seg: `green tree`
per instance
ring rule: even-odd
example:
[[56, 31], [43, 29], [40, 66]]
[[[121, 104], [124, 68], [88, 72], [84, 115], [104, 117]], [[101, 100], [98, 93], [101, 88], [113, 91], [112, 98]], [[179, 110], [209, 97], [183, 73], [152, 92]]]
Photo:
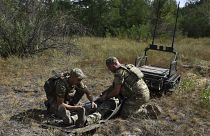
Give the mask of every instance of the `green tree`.
[[182, 15], [181, 23], [180, 25], [182, 29], [183, 35], [186, 35], [190, 37], [201, 37], [210, 36], [210, 16], [209, 5], [209, 1], [204, 0], [198, 1], [194, 1], [190, 0], [186, 5], [181, 11]]
[[111, 1], [103, 0], [78, 0], [73, 3], [75, 8], [76, 9], [74, 14], [75, 14], [78, 18], [84, 25], [88, 26], [89, 29], [96, 35], [102, 36], [105, 35], [105, 27], [107, 23], [110, 20], [107, 20], [107, 17], [109, 14], [110, 5]]
[[174, 25], [176, 17], [176, 11], [177, 9], [176, 0], [161, 0], [157, 1], [157, 0], [152, 3], [151, 22], [151, 23], [153, 26], [154, 27], [157, 20], [157, 15], [158, 13], [157, 31], [156, 29], [157, 33], [156, 34], [160, 36], [171, 36], [173, 33]]
[[[131, 33], [135, 33], [139, 35], [141, 25], [146, 25], [148, 21], [147, 22], [148, 18], [149, 8], [148, 0], [111, 0], [107, 1], [107, 0], [81, 0], [74, 3], [75, 7], [79, 7], [75, 13], [75, 15], [79, 15], [79, 19], [90, 28], [94, 31], [95, 35], [101, 36], [110, 35], [115, 36], [122, 35], [127, 36], [131, 36], [130, 32]], [[146, 27], [144, 27], [144, 31], [140, 32], [144, 32]]]
[[126, 36], [127, 37], [139, 40], [143, 35], [145, 32], [144, 36], [148, 34], [145, 34], [148, 33], [149, 30], [144, 26], [148, 26], [148, 17], [150, 8], [149, 5], [148, 1], [142, 0], [118, 0], [118, 6], [117, 13], [118, 17], [116, 21], [115, 19], [115, 22], [111, 22], [112, 26], [112, 32], [116, 35]]

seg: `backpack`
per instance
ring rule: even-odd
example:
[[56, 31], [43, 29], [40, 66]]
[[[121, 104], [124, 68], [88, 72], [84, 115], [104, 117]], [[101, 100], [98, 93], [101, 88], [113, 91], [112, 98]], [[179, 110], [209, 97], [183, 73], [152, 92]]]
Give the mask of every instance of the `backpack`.
[[46, 81], [44, 85], [44, 89], [46, 93], [47, 96], [55, 96], [55, 82], [62, 77], [60, 76], [54, 75], [56, 76], [51, 77]]
[[50, 77], [45, 83], [44, 85], [44, 89], [46, 93], [47, 96], [55, 96], [56, 95], [55, 92], [55, 82], [59, 79], [64, 78], [62, 77], [67, 77], [67, 79], [70, 75], [71, 74], [67, 71], [63, 73], [57, 73], [57, 72], [53, 70], [52, 73], [54, 76]]

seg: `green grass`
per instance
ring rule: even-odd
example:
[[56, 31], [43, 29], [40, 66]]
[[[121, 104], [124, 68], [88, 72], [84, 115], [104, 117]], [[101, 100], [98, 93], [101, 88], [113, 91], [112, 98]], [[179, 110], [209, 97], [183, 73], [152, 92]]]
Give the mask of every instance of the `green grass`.
[[210, 89], [203, 89], [201, 95], [201, 103], [202, 107], [207, 107], [207, 109], [209, 105], [210, 107]]

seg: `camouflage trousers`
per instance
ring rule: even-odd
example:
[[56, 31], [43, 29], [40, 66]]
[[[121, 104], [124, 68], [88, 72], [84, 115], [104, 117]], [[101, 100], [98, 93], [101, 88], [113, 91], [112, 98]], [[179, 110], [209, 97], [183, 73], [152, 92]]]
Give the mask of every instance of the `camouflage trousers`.
[[72, 125], [74, 124], [78, 126], [80, 126], [83, 122], [84, 124], [85, 118], [85, 108], [82, 108], [76, 111], [76, 115], [72, 115], [71, 112], [64, 107], [62, 106], [57, 106], [56, 102], [55, 104], [55, 99], [50, 97], [48, 97], [48, 100], [44, 103], [48, 103], [48, 112], [52, 113], [50, 114], [55, 114], [56, 116], [57, 117], [63, 120], [64, 124], [68, 125]]
[[123, 117], [127, 118], [125, 117], [135, 116], [137, 115], [138, 117], [138, 112], [142, 105], [148, 102], [150, 98], [150, 93], [148, 88], [145, 82], [141, 79], [132, 87], [132, 93], [124, 102], [121, 113], [122, 117]]
[[52, 89], [48, 82], [46, 82], [44, 86], [45, 94], [46, 92], [47, 101], [45, 101], [45, 104], [47, 108], [48, 112], [49, 112], [56, 115], [57, 117], [62, 119], [65, 124], [70, 124], [68, 125], [75, 124], [79, 126], [79, 125], [84, 122], [85, 118], [85, 110], [86, 109], [82, 108], [76, 111], [77, 113], [77, 115], [72, 115], [71, 112], [64, 107], [62, 106], [57, 106], [56, 102], [56, 98], [50, 93], [52, 93]]

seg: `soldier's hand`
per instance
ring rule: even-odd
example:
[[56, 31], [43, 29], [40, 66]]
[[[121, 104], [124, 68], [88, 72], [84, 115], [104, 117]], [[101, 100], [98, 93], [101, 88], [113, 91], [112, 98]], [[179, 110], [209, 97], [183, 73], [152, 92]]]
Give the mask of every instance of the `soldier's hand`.
[[92, 106], [91, 107], [93, 108], [97, 108], [97, 104], [94, 102], [92, 102]]

